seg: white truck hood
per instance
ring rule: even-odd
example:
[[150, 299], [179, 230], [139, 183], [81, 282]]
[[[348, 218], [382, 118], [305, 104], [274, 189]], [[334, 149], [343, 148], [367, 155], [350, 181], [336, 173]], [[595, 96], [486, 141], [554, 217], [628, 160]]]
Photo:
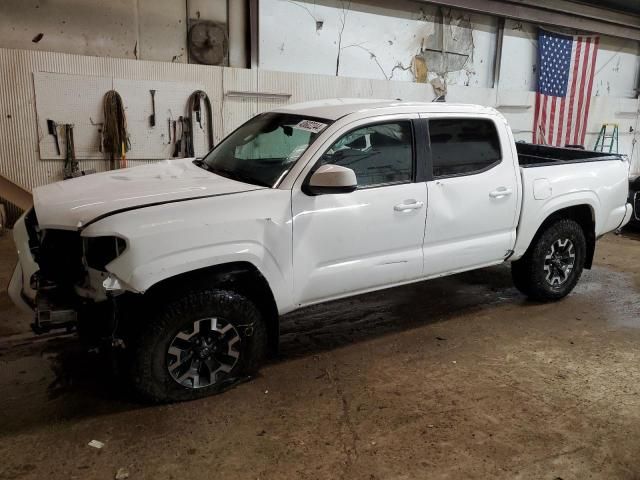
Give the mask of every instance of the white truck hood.
[[167, 202], [250, 191], [265, 187], [239, 182], [216, 175], [193, 164], [193, 158], [176, 160], [167, 160], [152, 164], [125, 169], [104, 172], [58, 182], [34, 189], [34, 205], [40, 228], [78, 229], [97, 218], [118, 211]]

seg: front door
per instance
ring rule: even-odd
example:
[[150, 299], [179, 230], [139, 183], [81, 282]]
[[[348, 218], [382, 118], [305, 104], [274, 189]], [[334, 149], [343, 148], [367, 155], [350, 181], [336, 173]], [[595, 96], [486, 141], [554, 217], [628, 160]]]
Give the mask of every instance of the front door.
[[414, 147], [413, 121], [409, 119], [362, 123], [337, 138], [315, 163], [314, 169], [324, 164], [342, 165], [355, 171], [359, 188], [351, 193], [310, 196], [295, 186], [292, 194], [294, 291], [298, 304], [303, 305], [373, 289], [418, 278], [422, 275], [423, 263], [422, 247], [427, 206], [426, 184], [422, 181], [416, 182], [416, 153]]

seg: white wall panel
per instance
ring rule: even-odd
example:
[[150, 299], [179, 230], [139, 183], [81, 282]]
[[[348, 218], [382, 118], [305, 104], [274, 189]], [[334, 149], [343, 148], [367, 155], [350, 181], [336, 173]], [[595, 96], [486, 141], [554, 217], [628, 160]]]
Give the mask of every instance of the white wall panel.
[[509, 90], [520, 90], [531, 91], [535, 90], [537, 83], [536, 77], [537, 59], [537, 26], [528, 23], [507, 19], [505, 21], [501, 57], [501, 66], [499, 82], [499, 88]]
[[[258, 92], [257, 81], [257, 71], [246, 69], [237, 69], [225, 68], [223, 71], [223, 78], [222, 87], [218, 93], [221, 102], [221, 108], [220, 112], [223, 125], [222, 131], [226, 134], [217, 139], [216, 142], [220, 140], [227, 134], [258, 113], [257, 98], [250, 94]], [[228, 92], [246, 92], [245, 96], [229, 96]]]
[[635, 98], [638, 94], [640, 69], [640, 42], [628, 41], [606, 37], [601, 37], [596, 63], [596, 70], [593, 87], [593, 95], [598, 96], [605, 96]]

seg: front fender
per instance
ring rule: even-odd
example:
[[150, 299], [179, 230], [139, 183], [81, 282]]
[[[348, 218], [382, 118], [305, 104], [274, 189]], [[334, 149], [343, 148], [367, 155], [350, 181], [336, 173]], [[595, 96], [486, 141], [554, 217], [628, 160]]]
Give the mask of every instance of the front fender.
[[265, 278], [269, 284], [279, 309], [286, 310], [287, 306], [291, 304], [290, 291], [287, 287], [285, 272], [282, 271], [272, 253], [262, 245], [252, 242], [242, 242], [210, 245], [194, 248], [174, 251], [169, 254], [154, 259], [144, 264], [132, 266], [125, 255], [107, 266], [108, 271], [114, 274], [133, 290], [137, 292], [143, 292], [160, 282], [178, 275], [209, 267], [236, 262], [246, 262], [252, 264]]
[[83, 231], [83, 236], [116, 235], [126, 239], [127, 247], [121, 255], [106, 266], [107, 270], [117, 277], [127, 289], [137, 292], [143, 292], [159, 282], [188, 272], [233, 262], [249, 262], [267, 279], [280, 313], [292, 310], [292, 233], [290, 192], [276, 189], [263, 189], [247, 193], [200, 199], [147, 207], [112, 215], [93, 224]]

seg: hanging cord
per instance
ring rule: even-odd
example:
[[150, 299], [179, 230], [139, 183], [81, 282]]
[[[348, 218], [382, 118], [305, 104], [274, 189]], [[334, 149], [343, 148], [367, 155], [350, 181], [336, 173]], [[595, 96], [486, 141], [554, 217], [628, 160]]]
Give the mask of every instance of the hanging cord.
[[187, 157], [195, 157], [193, 138], [194, 132], [194, 117], [201, 129], [203, 129], [201, 111], [201, 100], [203, 100], [206, 108], [206, 123], [208, 146], [208, 151], [213, 148], [213, 135], [212, 112], [210, 99], [206, 93], [201, 90], [196, 90], [190, 96], [188, 102], [188, 112], [189, 122], [188, 135], [186, 141], [186, 148], [185, 153]]
[[126, 167], [126, 153], [130, 148], [130, 143], [127, 131], [127, 125], [124, 107], [121, 96], [114, 89], [105, 94], [103, 102], [104, 117], [103, 136], [103, 147], [105, 152], [109, 153], [111, 162], [111, 169], [116, 169], [116, 160], [119, 160], [119, 167], [122, 168]]
[[73, 125], [65, 124], [64, 128], [66, 151], [64, 166], [64, 179], [68, 179], [77, 176], [79, 169], [79, 164], [76, 158], [73, 134]]

